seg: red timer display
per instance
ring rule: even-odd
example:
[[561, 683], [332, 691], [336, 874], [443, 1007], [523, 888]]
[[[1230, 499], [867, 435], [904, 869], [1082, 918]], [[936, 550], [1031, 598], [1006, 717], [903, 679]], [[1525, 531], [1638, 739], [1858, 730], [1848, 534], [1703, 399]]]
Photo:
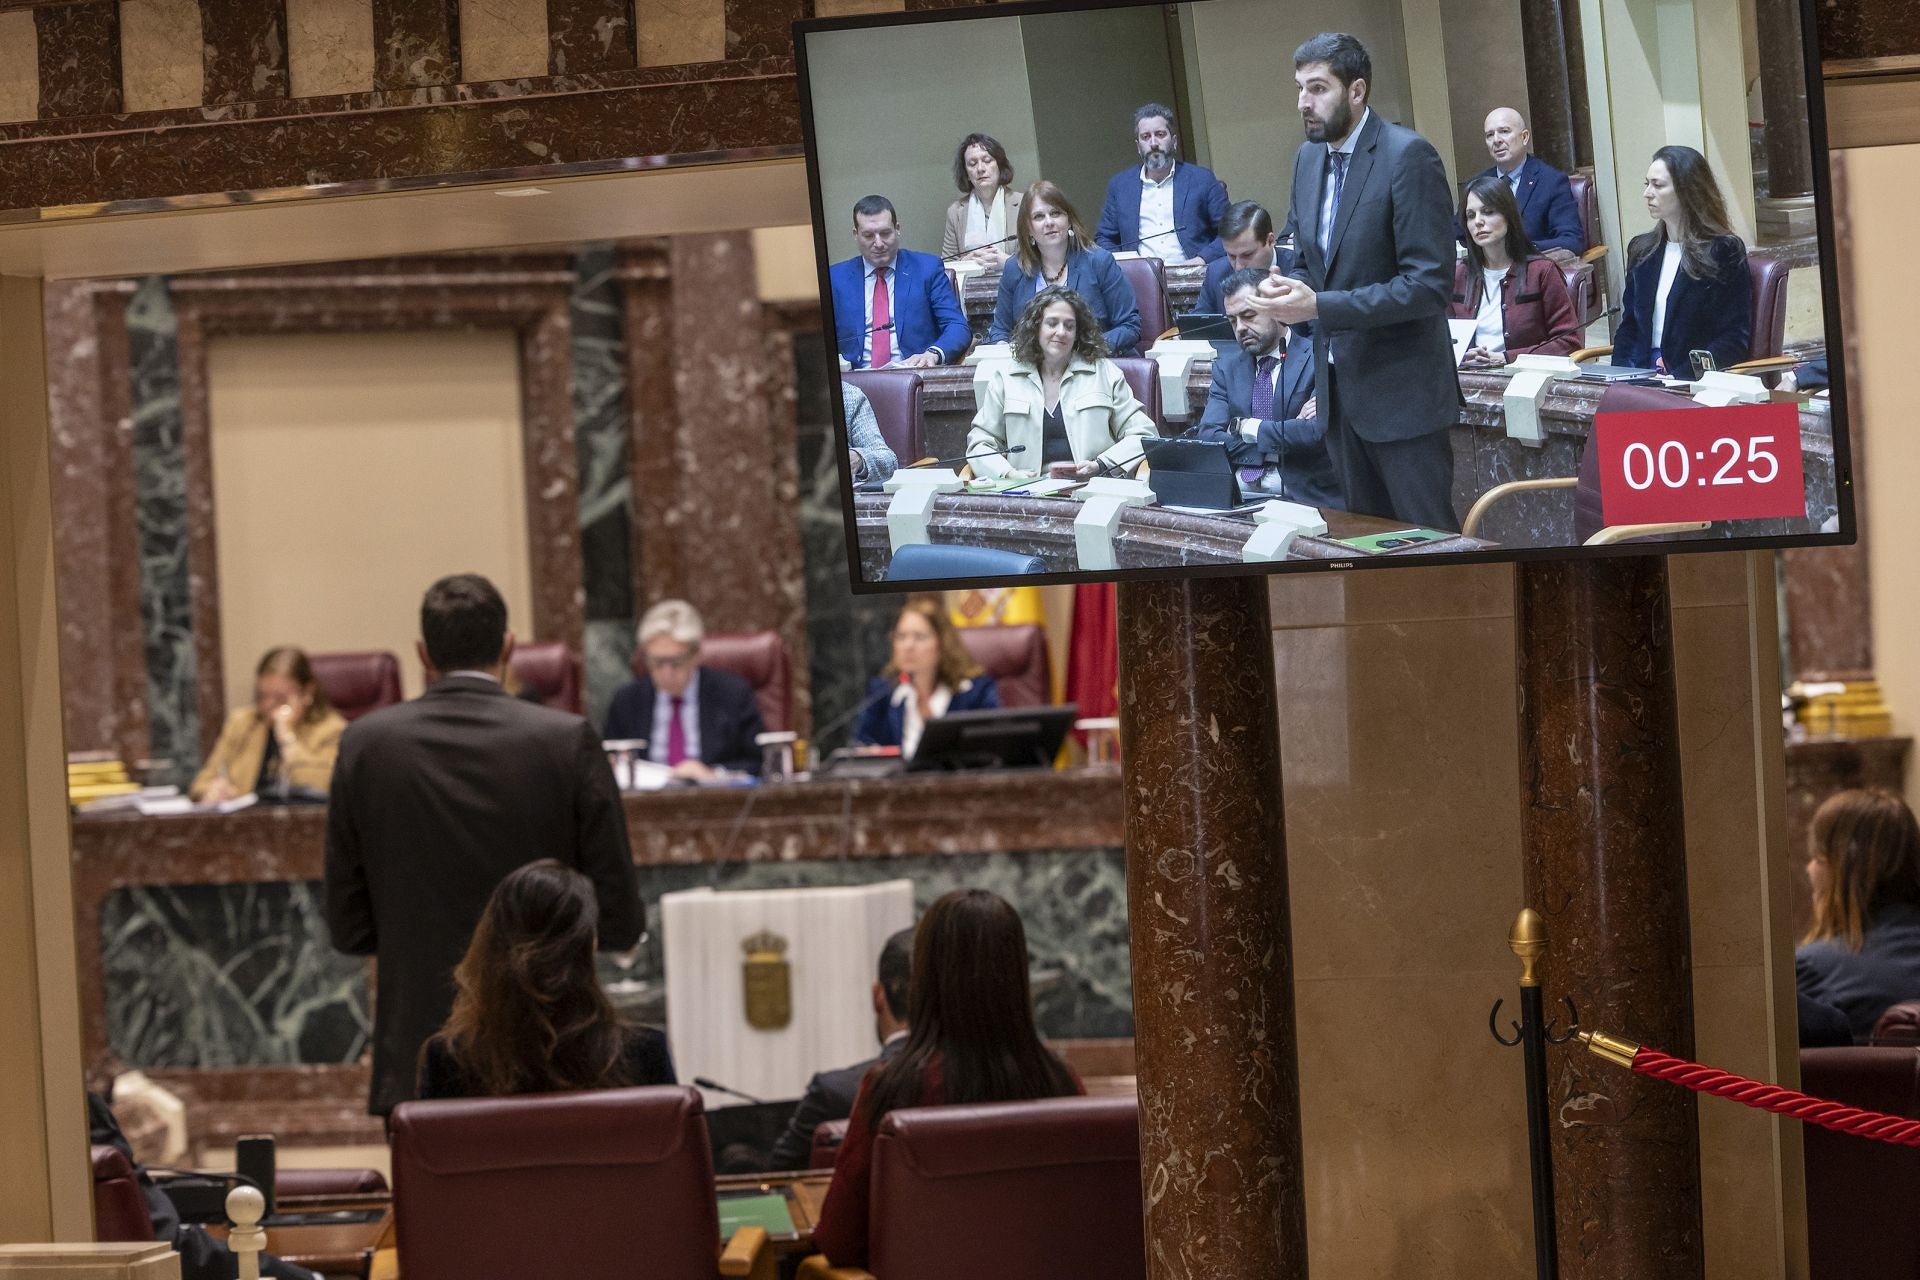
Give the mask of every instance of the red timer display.
[[1803, 517], [1806, 513], [1797, 405], [1780, 403], [1597, 414], [1595, 425], [1604, 519], [1608, 525]]

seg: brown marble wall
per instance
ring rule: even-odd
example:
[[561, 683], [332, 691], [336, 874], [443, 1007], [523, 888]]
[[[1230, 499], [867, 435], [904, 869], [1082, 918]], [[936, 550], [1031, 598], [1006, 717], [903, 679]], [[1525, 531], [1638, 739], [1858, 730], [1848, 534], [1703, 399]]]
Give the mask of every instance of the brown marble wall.
[[373, 28], [375, 52], [375, 88], [393, 90], [447, 86], [460, 82], [458, 0], [373, 0]]
[[204, 104], [215, 105], [266, 99], [285, 99], [290, 92], [287, 27], [284, 0], [200, 0], [205, 50], [203, 61], [205, 79]]
[[550, 73], [558, 77], [572, 73], [632, 70], [637, 64], [633, 0], [547, 0]]
[[95, 0], [91, 3], [39, 8], [34, 12], [39, 54], [40, 117], [49, 118], [90, 116], [120, 111], [122, 102], [119, 6], [116, 0]]
[[1913, 0], [1831, 0], [1816, 6], [1821, 54], [1826, 60], [1920, 56], [1920, 4]]
[[791, 24], [809, 16], [807, 0], [725, 0], [725, 56], [729, 59], [787, 58], [792, 55]]

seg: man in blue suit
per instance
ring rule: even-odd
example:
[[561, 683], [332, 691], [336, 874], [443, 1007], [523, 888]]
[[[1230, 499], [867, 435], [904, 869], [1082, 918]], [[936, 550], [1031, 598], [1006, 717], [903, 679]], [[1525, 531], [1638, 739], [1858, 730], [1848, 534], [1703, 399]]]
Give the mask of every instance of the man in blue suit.
[[1256, 201], [1246, 200], [1229, 205], [1219, 226], [1223, 257], [1208, 263], [1193, 311], [1202, 314], [1221, 314], [1224, 310], [1224, 282], [1233, 272], [1250, 267], [1266, 271], [1277, 267], [1282, 274], [1291, 275], [1294, 263], [1293, 248], [1279, 245], [1269, 212]]
[[1291, 330], [1257, 306], [1259, 284], [1269, 276], [1265, 269], [1250, 267], [1230, 273], [1225, 283], [1225, 308], [1237, 340], [1215, 360], [1207, 403], [1194, 433], [1199, 438], [1227, 443], [1229, 459], [1239, 468], [1242, 489], [1255, 490], [1314, 507], [1339, 509], [1342, 505], [1338, 478], [1325, 441], [1325, 420], [1320, 416], [1315, 392], [1313, 338]]
[[1170, 108], [1151, 102], [1134, 112], [1135, 145], [1142, 164], [1116, 174], [1110, 181], [1095, 237], [1097, 245], [1110, 251], [1140, 251], [1158, 256], [1171, 264], [1194, 265], [1223, 257], [1219, 228], [1229, 202], [1224, 184], [1208, 168], [1177, 162], [1178, 138], [1175, 116]]
[[885, 196], [867, 195], [854, 205], [853, 221], [861, 255], [835, 264], [829, 269], [839, 357], [851, 368], [920, 367], [954, 362], [964, 354], [972, 340], [969, 325], [938, 257], [900, 248], [898, 215]]
[[[1526, 234], [1539, 251], [1560, 249], [1579, 257], [1587, 249], [1582, 221], [1567, 175], [1530, 154], [1530, 130], [1516, 110], [1504, 107], [1493, 110], [1485, 120], [1484, 138], [1495, 165], [1477, 177], [1499, 175], [1512, 186]], [[1457, 239], [1466, 244], [1465, 228], [1457, 228]]]

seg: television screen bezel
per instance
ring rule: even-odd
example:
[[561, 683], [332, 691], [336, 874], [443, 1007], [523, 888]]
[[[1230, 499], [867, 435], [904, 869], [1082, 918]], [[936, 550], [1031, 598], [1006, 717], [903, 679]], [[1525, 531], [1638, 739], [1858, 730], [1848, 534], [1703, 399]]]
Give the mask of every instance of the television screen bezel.
[[1852, 413], [1843, 323], [1825, 98], [1814, 0], [1799, 0], [1798, 5], [1823, 322], [1829, 366], [1829, 417], [1833, 425], [1835, 503], [1840, 526], [1836, 532], [1704, 539], [1680, 535], [1655, 543], [1509, 548], [1402, 556], [1368, 556], [1056, 572], [998, 577], [869, 582], [862, 574], [851, 462], [843, 445], [848, 438], [835, 345], [830, 269], [834, 259], [824, 215], [806, 38], [832, 32], [994, 18], [1210, 3], [1206, 0], [1045, 0], [1020, 0], [952, 8], [884, 12], [798, 20], [792, 25], [796, 85], [811, 214], [823, 342], [827, 343], [830, 410], [836, 428], [840, 495], [850, 591], [855, 595], [898, 595], [969, 588], [1143, 581], [1425, 567], [1844, 546], [1858, 541], [1851, 449]]

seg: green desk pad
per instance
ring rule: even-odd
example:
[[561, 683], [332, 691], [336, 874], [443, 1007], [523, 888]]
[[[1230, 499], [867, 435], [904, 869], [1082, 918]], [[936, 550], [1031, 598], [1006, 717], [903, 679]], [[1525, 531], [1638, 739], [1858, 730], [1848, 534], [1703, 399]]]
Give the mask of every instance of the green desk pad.
[[785, 1195], [780, 1193], [751, 1193], [722, 1194], [717, 1198], [721, 1238], [726, 1240], [741, 1226], [761, 1226], [771, 1235], [793, 1235], [795, 1230]]

